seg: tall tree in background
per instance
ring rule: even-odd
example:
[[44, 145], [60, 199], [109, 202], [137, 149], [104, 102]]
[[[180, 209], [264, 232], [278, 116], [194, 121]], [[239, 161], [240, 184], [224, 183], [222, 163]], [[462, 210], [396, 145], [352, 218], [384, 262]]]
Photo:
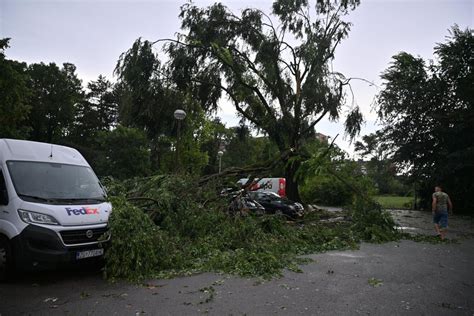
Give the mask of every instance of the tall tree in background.
[[201, 150], [208, 153], [209, 159], [208, 163], [204, 169], [204, 173], [207, 174], [218, 173], [218, 152], [224, 148], [228, 143], [231, 136], [231, 131], [225, 127], [225, 124], [217, 117], [213, 119], [208, 121], [206, 125], [208, 137], [201, 145]]
[[154, 169], [160, 169], [162, 155], [170, 149], [171, 144], [168, 138], [176, 128], [173, 112], [179, 108], [190, 111], [192, 103], [187, 102], [183, 94], [175, 89], [163, 74], [162, 65], [157, 56], [153, 51], [152, 43], [148, 41], [142, 41], [139, 37], [129, 50], [121, 55], [115, 69], [118, 80], [116, 91], [119, 98], [119, 122], [125, 126], [139, 128], [144, 131], [151, 143], [151, 157]]
[[[150, 41], [143, 41], [139, 38], [134, 43], [132, 47], [126, 52], [121, 55], [115, 69], [115, 73], [118, 78], [118, 90], [121, 97], [119, 111], [119, 118], [121, 123], [127, 126], [143, 128], [151, 138], [157, 135], [164, 130], [165, 126], [172, 122], [172, 111], [167, 109], [162, 102], [158, 102], [164, 97], [161, 94], [164, 83], [161, 77], [160, 70], [161, 64], [154, 52]], [[171, 112], [171, 115], [166, 115], [165, 111]]]
[[[189, 137], [182, 140], [182, 145], [186, 145], [185, 152], [179, 157], [188, 161], [193, 161], [200, 165], [205, 159], [196, 151], [198, 143], [196, 136], [202, 134], [202, 124], [204, 124], [205, 116], [216, 109], [219, 95], [207, 85], [196, 88], [183, 86], [179, 80], [172, 80], [167, 67], [161, 63], [157, 55], [153, 50], [153, 43], [139, 39], [134, 42], [131, 48], [120, 56], [114, 73], [118, 76], [118, 82], [115, 88], [119, 103], [119, 122], [125, 126], [139, 128], [145, 131], [151, 146], [151, 157], [154, 169], [166, 171], [169, 160], [169, 152], [174, 149], [176, 145], [177, 123], [173, 114], [176, 109], [184, 109], [188, 115], [181, 125], [182, 138]], [[195, 170], [200, 168], [190, 168]]]
[[93, 142], [99, 132], [109, 130], [116, 125], [117, 119], [117, 102], [112, 83], [103, 76], [100, 75], [96, 81], [89, 82], [87, 86], [88, 91], [85, 94], [85, 98], [80, 102], [76, 104], [75, 123], [70, 136], [74, 143], [84, 145]]
[[57, 142], [70, 133], [75, 117], [75, 107], [78, 102], [82, 101], [83, 95], [82, 85], [75, 72], [76, 68], [73, 64], [67, 63], [63, 63], [63, 68], [60, 68], [54, 63], [47, 64], [41, 63], [39, 64], [31, 64], [28, 68], [27, 73], [29, 77], [28, 86], [31, 91], [31, 95], [28, 101], [31, 107], [31, 111], [29, 121], [31, 128], [30, 138], [37, 141], [52, 142]]
[[361, 141], [356, 141], [354, 145], [354, 150], [363, 157], [367, 157], [371, 160], [375, 160], [380, 161], [387, 159], [388, 152], [385, 144], [382, 140], [383, 136], [381, 132], [378, 131], [368, 135], [364, 135]]
[[387, 147], [387, 145], [384, 141], [384, 136], [381, 131], [376, 131], [378, 132], [363, 136], [361, 141], [354, 142], [354, 151], [364, 158], [369, 159], [368, 161], [363, 162], [368, 176], [372, 179], [378, 190], [378, 194], [390, 194], [405, 195], [408, 191], [408, 187], [404, 186], [400, 180], [400, 178], [397, 174], [397, 169], [393, 161], [389, 157], [390, 152]]
[[120, 179], [124, 179], [149, 175], [150, 171], [150, 160], [149, 143], [143, 130], [132, 128], [128, 128], [120, 125], [111, 131], [104, 131], [99, 133], [97, 139], [100, 145], [100, 155], [93, 160], [95, 170], [101, 176], [111, 176]]
[[[175, 40], [170, 40], [166, 48], [171, 60], [169, 64], [170, 77], [190, 91], [200, 91], [201, 87], [212, 88], [213, 95], [225, 94], [232, 102], [240, 116], [267, 133], [270, 139], [276, 143], [281, 153], [292, 153], [298, 158], [298, 151], [304, 140], [314, 133], [314, 127], [325, 115], [333, 120], [338, 120], [344, 100], [344, 86], [351, 81], [341, 74], [332, 72], [330, 65], [338, 45], [348, 34], [351, 25], [341, 19], [359, 4], [358, 0], [315, 1], [312, 5], [308, 0], [292, 1], [280, 0], [273, 3], [273, 15], [279, 25], [274, 25], [272, 19], [259, 10], [246, 8], [239, 17], [220, 4], [215, 4], [207, 8], [199, 8], [191, 3], [183, 5], [181, 13], [183, 33]], [[285, 175], [287, 179], [289, 198], [300, 200], [295, 174], [301, 163], [290, 156], [286, 160]], [[347, 133], [353, 138], [359, 131], [362, 117], [357, 107], [352, 107], [345, 123]]]
[[29, 112], [30, 108], [28, 104], [29, 89], [27, 87], [26, 63], [23, 63], [7, 59], [4, 52], [8, 47], [9, 38], [0, 39], [0, 138], [6, 137], [11, 138], [22, 138], [27, 137], [28, 129], [25, 125]]
[[384, 127], [381, 133], [387, 145], [392, 149], [393, 159], [401, 165], [401, 170], [407, 170], [412, 179], [421, 183], [424, 189], [422, 193], [425, 198], [429, 198], [432, 184], [442, 183], [450, 193], [458, 209], [472, 209], [469, 198], [474, 189], [472, 178], [474, 171], [474, 84], [474, 38], [472, 29], [462, 30], [454, 26], [448, 41], [435, 47], [437, 62], [427, 66], [423, 60], [406, 53], [401, 53], [393, 57], [393, 61], [389, 68], [382, 75], [385, 85], [379, 96], [378, 114]]
[[[257, 136], [255, 137], [251, 135], [251, 129], [241, 121], [239, 126], [233, 127], [228, 130], [231, 131], [231, 136], [226, 147], [226, 151], [222, 158], [223, 158], [223, 166], [230, 166], [243, 167], [273, 160], [278, 158], [279, 155], [277, 146], [266, 136]], [[278, 176], [282, 175], [281, 170], [276, 169], [272, 171]], [[270, 173], [268, 176], [272, 176]]]

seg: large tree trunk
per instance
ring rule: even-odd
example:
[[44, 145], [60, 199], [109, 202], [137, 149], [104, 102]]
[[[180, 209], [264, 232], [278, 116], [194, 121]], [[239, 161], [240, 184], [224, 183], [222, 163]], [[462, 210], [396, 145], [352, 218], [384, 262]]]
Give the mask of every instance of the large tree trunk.
[[300, 166], [300, 162], [296, 162], [289, 164], [291, 163], [286, 162], [285, 170], [286, 186], [286, 191], [287, 197], [291, 200], [298, 202], [301, 202], [301, 199], [299, 193], [298, 183], [295, 179], [295, 175], [297, 171]]
[[302, 163], [296, 159], [291, 163], [289, 161], [293, 157], [297, 156], [296, 151], [297, 143], [295, 135], [290, 135], [290, 137], [293, 141], [294, 146], [289, 146], [284, 140], [285, 138], [283, 134], [286, 131], [292, 130], [291, 126], [286, 126], [285, 128], [281, 128], [268, 131], [270, 139], [274, 140], [279, 149], [281, 157], [280, 158], [285, 165], [284, 170], [286, 181], [286, 194], [289, 199], [297, 202], [301, 202], [301, 197], [300, 199], [298, 184], [295, 178], [296, 173]]

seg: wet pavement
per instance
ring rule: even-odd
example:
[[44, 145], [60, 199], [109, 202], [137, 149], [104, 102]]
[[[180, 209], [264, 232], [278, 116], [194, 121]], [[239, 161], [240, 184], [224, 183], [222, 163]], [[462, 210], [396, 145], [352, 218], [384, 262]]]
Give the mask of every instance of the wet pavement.
[[[474, 274], [472, 270], [474, 259], [473, 219], [454, 216], [450, 220], [450, 237], [459, 238], [459, 242], [450, 244], [431, 244], [409, 241], [394, 242], [383, 244], [362, 244], [359, 250], [349, 251], [333, 251], [309, 256], [315, 262], [301, 266], [303, 273], [285, 272], [282, 278], [266, 281], [209, 273], [166, 280], [149, 280], [146, 285], [138, 286], [121, 282], [109, 283], [103, 280], [98, 272], [79, 271], [20, 274], [14, 281], [0, 285], [0, 315], [200, 315], [204, 314], [219, 315], [428, 315], [474, 315]], [[395, 218], [406, 231], [434, 234], [429, 213], [410, 211], [391, 211]]]
[[[409, 233], [416, 234], [435, 235], [434, 226], [432, 222], [432, 216], [431, 212], [408, 210], [389, 210], [392, 216], [404, 231]], [[474, 238], [474, 219], [471, 217], [459, 215], [449, 215], [448, 232], [448, 238]]]
[[[409, 210], [387, 209], [399, 227], [401, 229], [405, 232], [412, 234], [435, 235], [434, 225], [432, 221], [432, 213], [430, 212], [413, 210]], [[474, 238], [474, 218], [469, 216], [459, 215], [449, 215], [448, 232], [447, 237], [456, 239], [461, 238]], [[323, 209], [332, 213], [341, 214], [342, 208], [340, 207], [324, 206], [313, 206], [317, 209]]]

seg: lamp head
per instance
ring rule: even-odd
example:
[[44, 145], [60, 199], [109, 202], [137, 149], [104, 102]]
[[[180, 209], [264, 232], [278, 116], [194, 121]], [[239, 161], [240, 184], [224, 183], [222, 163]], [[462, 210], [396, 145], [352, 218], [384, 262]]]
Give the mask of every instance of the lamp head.
[[186, 116], [186, 112], [184, 110], [178, 109], [174, 111], [174, 117], [178, 120], [183, 120]]

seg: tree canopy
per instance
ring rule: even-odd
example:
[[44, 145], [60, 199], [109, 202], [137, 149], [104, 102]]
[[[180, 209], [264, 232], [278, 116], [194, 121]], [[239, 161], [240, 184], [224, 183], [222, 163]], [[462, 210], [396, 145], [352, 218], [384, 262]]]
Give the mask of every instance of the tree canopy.
[[113, 84], [104, 77], [100, 75], [96, 81], [92, 81], [87, 84], [87, 91], [83, 99], [76, 104], [75, 122], [71, 132], [70, 138], [77, 144], [85, 145], [90, 142], [95, 143], [99, 132], [103, 131], [107, 131], [112, 128], [117, 124], [117, 98], [113, 90]]
[[[166, 41], [165, 49], [169, 56], [168, 75], [179, 88], [198, 95], [203, 91], [216, 98], [222, 94], [230, 100], [241, 117], [265, 133], [276, 143], [281, 153], [290, 149], [296, 154], [304, 141], [314, 134], [314, 126], [325, 117], [335, 120], [339, 118], [344, 100], [344, 86], [349, 84], [350, 79], [345, 78], [342, 74], [332, 71], [330, 65], [338, 44], [349, 34], [350, 24], [342, 19], [360, 3], [356, 0], [334, 1], [274, 1], [272, 17], [257, 9], [245, 9], [238, 16], [219, 2], [206, 8], [200, 8], [191, 3], [183, 5], [180, 14], [183, 32], [175, 39], [163, 39], [156, 42]], [[362, 116], [357, 107], [352, 107], [345, 123], [347, 133], [352, 137], [359, 132]], [[285, 173], [287, 178], [290, 197], [299, 200], [297, 185], [293, 180], [299, 163], [288, 163]]]
[[5, 55], [5, 51], [8, 47], [9, 38], [0, 39], [0, 136], [13, 138], [20, 137], [26, 137], [28, 133], [28, 128], [25, 123], [26, 123], [30, 109], [28, 101], [29, 91], [27, 84], [28, 77], [25, 73], [27, 64], [7, 59]]
[[412, 180], [422, 184], [424, 196], [428, 196], [432, 186], [437, 183], [445, 186], [451, 193], [459, 208], [468, 208], [468, 192], [473, 192], [472, 176], [474, 172], [474, 134], [472, 126], [474, 126], [474, 38], [472, 29], [462, 30], [454, 25], [446, 42], [438, 44], [434, 49], [437, 59], [428, 64], [422, 59], [403, 52], [393, 57], [391, 65], [382, 75], [385, 85], [378, 98], [378, 114], [383, 126], [381, 133], [386, 144], [391, 150], [393, 159], [411, 176]]
[[28, 76], [28, 86], [31, 91], [29, 102], [31, 109], [30, 115], [31, 133], [32, 138], [39, 141], [52, 142], [56, 142], [68, 135], [72, 128], [75, 116], [75, 106], [82, 98], [82, 87], [81, 82], [75, 73], [76, 68], [73, 64], [67, 63], [63, 63], [63, 68], [59, 68], [54, 62], [47, 65], [43, 63], [29, 65], [27, 70]]

